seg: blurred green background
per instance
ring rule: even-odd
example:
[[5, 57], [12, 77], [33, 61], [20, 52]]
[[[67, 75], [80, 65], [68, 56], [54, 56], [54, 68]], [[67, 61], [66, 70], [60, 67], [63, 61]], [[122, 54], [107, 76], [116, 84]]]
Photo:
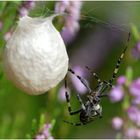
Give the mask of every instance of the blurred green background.
[[[75, 127], [64, 123], [62, 120], [66, 120], [78, 122], [78, 115], [73, 117], [69, 116], [66, 102], [60, 100], [58, 99], [59, 89], [63, 86], [64, 82], [63, 80], [57, 87], [42, 95], [38, 96], [32, 96], [28, 95], [15, 87], [6, 77], [4, 73], [3, 66], [3, 54], [4, 48], [6, 43], [3, 38], [4, 34], [12, 27], [16, 27], [16, 23], [18, 19], [15, 15], [22, 2], [20, 1], [10, 1], [12, 2], [0, 1], [0, 19], [3, 23], [3, 27], [0, 31], [0, 138], [26, 138], [37, 133], [37, 129], [33, 132], [32, 122], [36, 120], [39, 125], [40, 117], [41, 116], [45, 117], [43, 122], [51, 123], [52, 119], [56, 121], [53, 129], [52, 134], [54, 138], [115, 138], [116, 131], [112, 129], [111, 124], [111, 118], [118, 115], [122, 113], [121, 104], [119, 103], [112, 104], [108, 98], [103, 99], [101, 103], [103, 107], [103, 119], [98, 119], [93, 122], [85, 126]], [[140, 8], [140, 2], [89, 2], [87, 1], [83, 3], [81, 11], [80, 30], [75, 38], [71, 43], [67, 44], [67, 51], [69, 55], [70, 63], [71, 66], [83, 66], [88, 65], [91, 67], [100, 75], [101, 79], [109, 79], [111, 76], [116, 64], [116, 62], [122, 51], [127, 38], [128, 32], [133, 32], [132, 29], [135, 25], [138, 33], [140, 28], [140, 20], [139, 16]], [[126, 53], [125, 57], [121, 65], [118, 75], [124, 75], [127, 67], [130, 66], [134, 69], [134, 78], [139, 76], [140, 72], [140, 62], [133, 59], [131, 54], [131, 50], [138, 41], [135, 37], [135, 33], [132, 33], [131, 39], [129, 44], [129, 48]], [[47, 1], [45, 2], [36, 2], [35, 9], [31, 10], [30, 15], [33, 16], [47, 15], [48, 9], [53, 11], [55, 6], [55, 2], [51, 1], [52, 2]], [[71, 88], [71, 102], [74, 109], [76, 109], [79, 104], [75, 96], [75, 90]], [[87, 78], [90, 82], [91, 86], [95, 87], [93, 86], [96, 84], [94, 80], [90, 78], [90, 74], [88, 74]], [[112, 28], [112, 25], [115, 25], [115, 28]], [[8, 4], [8, 6], [4, 6]]]

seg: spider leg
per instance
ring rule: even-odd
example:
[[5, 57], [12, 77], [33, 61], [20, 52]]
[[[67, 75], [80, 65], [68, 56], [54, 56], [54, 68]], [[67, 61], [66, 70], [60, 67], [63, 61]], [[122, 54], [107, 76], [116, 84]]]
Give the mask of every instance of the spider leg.
[[83, 78], [78, 75], [70, 68], [67, 70], [69, 71], [78, 78], [81, 82], [87, 89], [89, 92], [90, 94], [91, 90], [87, 81]]
[[104, 80], [103, 82], [108, 86], [112, 88], [113, 87], [112, 83], [109, 82]]
[[101, 82], [101, 80], [97, 74], [92, 72], [91, 68], [90, 68], [87, 66], [85, 66], [87, 70], [89, 70], [92, 75], [98, 82], [99, 85]]
[[86, 108], [79, 94], [77, 94], [78, 101], [80, 102], [82, 110], [86, 110]]
[[85, 125], [93, 121], [94, 121], [95, 117], [99, 116], [101, 118], [102, 118], [102, 114], [101, 113], [97, 111], [96, 113], [97, 113], [94, 117], [94, 118], [91, 119], [86, 122], [82, 123], [84, 122], [81, 122], [75, 123], [64, 120], [63, 119], [64, 122], [74, 126], [80, 126]]
[[64, 122], [70, 124], [74, 126], [78, 126], [85, 125], [85, 124], [81, 122], [77, 123], [75, 123], [63, 120]]
[[120, 64], [123, 58], [125, 53], [128, 46], [128, 43], [130, 39], [130, 33], [129, 31], [128, 37], [125, 48], [124, 49], [118, 60], [114, 71], [112, 77], [113, 78], [109, 80], [109, 83], [112, 84], [112, 83], [116, 77], [117, 74], [120, 66]]
[[100, 83], [101, 84], [96, 87], [97, 89], [98, 87], [98, 93], [101, 93], [97, 95], [99, 96], [96, 96], [100, 98], [101, 97], [105, 97], [106, 96], [107, 98], [108, 94], [107, 93], [103, 93], [110, 87], [113, 88], [114, 86], [110, 83], [108, 81], [104, 81]]
[[70, 124], [74, 126], [80, 126], [85, 125], [93, 121], [94, 120], [90, 120], [88, 121], [83, 123], [81, 122], [75, 123], [63, 120], [64, 122]]
[[107, 92], [106, 94], [99, 95], [98, 97], [100, 98], [104, 97], [108, 97], [108, 96]]
[[71, 106], [70, 102], [70, 98], [67, 88], [67, 80], [66, 79], [67, 75], [65, 78], [65, 93], [66, 99], [68, 106], [68, 110], [70, 115], [74, 115], [79, 113], [80, 111], [81, 113], [81, 109], [78, 110], [73, 112]]

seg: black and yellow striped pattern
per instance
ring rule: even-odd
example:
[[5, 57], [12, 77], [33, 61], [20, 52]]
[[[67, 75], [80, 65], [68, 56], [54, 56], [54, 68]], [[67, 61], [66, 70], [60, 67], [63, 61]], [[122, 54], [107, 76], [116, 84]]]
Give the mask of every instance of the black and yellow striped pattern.
[[109, 82], [111, 85], [112, 83], [116, 77], [117, 74], [119, 69], [120, 65], [121, 62], [128, 47], [128, 43], [130, 39], [130, 32], [129, 32], [127, 41], [126, 46], [118, 60], [114, 71], [112, 77], [111, 81], [110, 79]]
[[78, 75], [70, 68], [67, 70], [69, 71], [81, 81], [82, 84], [83, 82], [83, 84], [87, 89], [90, 94], [91, 90], [87, 81], [83, 78]]
[[[99, 113], [97, 107], [97, 102], [99, 106], [100, 104], [100, 98], [101, 98], [108, 95], [104, 92], [109, 88], [107, 87], [112, 87], [112, 84], [114, 80], [115, 79], [119, 69], [120, 65], [121, 62], [124, 56], [128, 46], [128, 43], [130, 39], [130, 34], [129, 32], [125, 49], [124, 49], [117, 62], [116, 66], [112, 75], [112, 78], [108, 81], [101, 81], [99, 77], [96, 73], [93, 73], [91, 69], [87, 66], [86, 67], [91, 73], [94, 78], [98, 81], [98, 83], [97, 87], [93, 90], [91, 90], [89, 86], [87, 81], [83, 78], [78, 75], [70, 68], [67, 70], [69, 71], [80, 80], [83, 85], [88, 89], [88, 92], [90, 95], [91, 96], [87, 95], [87, 96], [89, 100], [85, 103], [84, 104], [79, 94], [77, 92], [77, 97], [80, 104], [81, 104], [81, 108], [80, 109], [76, 111], [72, 111], [71, 105], [70, 102], [70, 98], [67, 87], [67, 79], [66, 81], [67, 76], [66, 75], [65, 82], [65, 93], [66, 99], [68, 106], [68, 110], [70, 115], [74, 115], [80, 113], [80, 122], [76, 123], [71, 122], [67, 121], [63, 121], [66, 123], [76, 126], [86, 125], [88, 123], [92, 122], [93, 120], [92, 118], [96, 116], [99, 116], [100, 119], [102, 111], [101, 108]], [[90, 110], [93, 110], [97, 113], [93, 115], [90, 111]], [[94, 105], [92, 106], [91, 107], [91, 102]], [[88, 108], [90, 109], [87, 109]]]
[[[82, 109], [80, 109], [76, 111], [72, 111], [71, 105], [70, 102], [70, 96], [68, 92], [67, 85], [67, 75], [65, 78], [65, 95], [68, 107], [69, 114], [72, 115], [78, 114], [81, 110]], [[83, 107], [84, 105], [81, 99], [79, 98], [81, 97], [77, 97], [80, 99], [78, 99], [79, 101], [82, 105]]]

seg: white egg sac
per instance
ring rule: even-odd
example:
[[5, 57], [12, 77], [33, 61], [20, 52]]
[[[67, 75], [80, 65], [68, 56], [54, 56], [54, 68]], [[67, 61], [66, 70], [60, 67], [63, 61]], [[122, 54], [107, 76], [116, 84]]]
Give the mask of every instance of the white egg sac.
[[21, 18], [15, 31], [7, 42], [4, 54], [4, 66], [7, 77], [18, 87], [27, 93], [33, 95], [37, 95], [42, 94], [52, 88], [56, 86], [65, 76], [67, 72], [68, 68], [68, 56], [67, 54], [65, 45], [62, 39], [60, 34], [55, 28], [52, 23], [52, 21], [55, 16], [54, 15], [46, 18], [33, 18], [26, 16], [22, 18]]

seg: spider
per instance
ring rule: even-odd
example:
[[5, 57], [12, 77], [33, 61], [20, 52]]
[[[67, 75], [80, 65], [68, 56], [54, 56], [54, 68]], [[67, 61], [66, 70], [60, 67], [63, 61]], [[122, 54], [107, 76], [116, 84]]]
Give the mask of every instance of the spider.
[[113, 85], [112, 84], [114, 80], [115, 79], [119, 69], [120, 65], [121, 62], [123, 58], [125, 53], [128, 46], [128, 43], [130, 39], [130, 34], [129, 32], [125, 49], [123, 51], [118, 60], [114, 71], [110, 80], [106, 81], [101, 81], [101, 80], [97, 74], [92, 72], [92, 70], [87, 66], [86, 65], [87, 70], [89, 70], [92, 75], [97, 81], [98, 82], [97, 87], [92, 90], [89, 85], [87, 81], [83, 78], [78, 75], [70, 68], [67, 70], [79, 79], [83, 85], [87, 88], [88, 92], [87, 96], [86, 94], [87, 99], [88, 100], [84, 103], [81, 98], [79, 94], [77, 92], [77, 98], [81, 106], [81, 108], [76, 111], [72, 111], [71, 105], [70, 102], [70, 97], [67, 88], [67, 75], [65, 78], [65, 93], [66, 99], [68, 106], [68, 110], [70, 115], [74, 115], [79, 114], [80, 122], [76, 123], [71, 122], [64, 120], [64, 122], [72, 125], [77, 126], [85, 125], [91, 122], [97, 118], [101, 118], [102, 116], [102, 108], [100, 104], [101, 98], [107, 96], [108, 96], [105, 92], [108, 88], [112, 88]]

